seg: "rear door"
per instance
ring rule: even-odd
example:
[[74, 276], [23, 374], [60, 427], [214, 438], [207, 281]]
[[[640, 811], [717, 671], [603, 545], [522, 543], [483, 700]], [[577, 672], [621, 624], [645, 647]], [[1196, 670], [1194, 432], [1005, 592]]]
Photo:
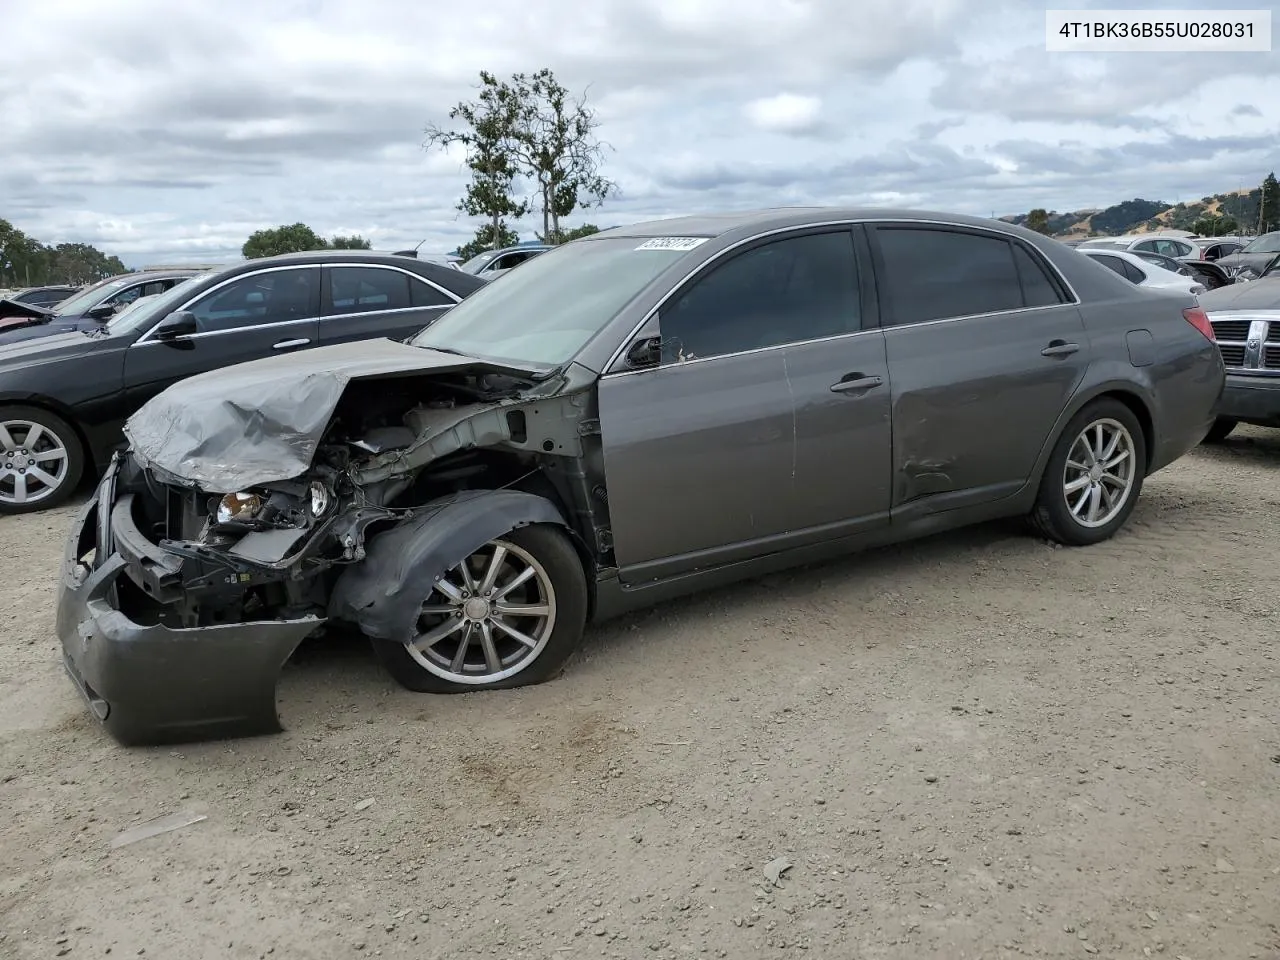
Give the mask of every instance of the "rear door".
[[385, 337], [403, 341], [418, 332], [459, 301], [457, 296], [406, 270], [388, 265], [372, 264], [328, 264], [323, 269], [322, 311], [319, 328], [319, 342], [327, 344]]
[[1027, 480], [1050, 431], [1083, 377], [1091, 355], [1085, 329], [1069, 287], [1034, 248], [1018, 239], [976, 228], [910, 223], [875, 224], [872, 237], [892, 388], [894, 512], [929, 512], [992, 501], [1015, 493]]
[[889, 501], [889, 387], [883, 334], [861, 321], [874, 304], [855, 259], [854, 233], [845, 226], [757, 240], [709, 264], [672, 294], [640, 340], [661, 333], [662, 358], [649, 368], [607, 373], [599, 383], [599, 409], [614, 548], [623, 582], [644, 582], [887, 525]]
[[319, 266], [269, 268], [228, 279], [179, 308], [194, 313], [198, 326], [197, 333], [172, 340], [158, 340], [149, 330], [127, 350], [124, 371], [126, 398], [134, 409], [171, 384], [192, 375], [246, 361], [314, 346], [317, 342], [320, 277]]

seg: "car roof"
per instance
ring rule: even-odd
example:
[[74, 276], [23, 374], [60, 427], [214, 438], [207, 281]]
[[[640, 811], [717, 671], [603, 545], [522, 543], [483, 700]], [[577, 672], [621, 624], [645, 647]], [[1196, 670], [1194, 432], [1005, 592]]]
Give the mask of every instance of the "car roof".
[[725, 238], [739, 234], [748, 236], [774, 229], [784, 229], [835, 222], [888, 220], [929, 222], [1001, 231], [1012, 234], [1047, 239], [1042, 235], [1004, 220], [927, 210], [877, 207], [794, 206], [758, 209], [714, 214], [703, 214], [648, 221], [609, 229], [581, 239], [588, 242], [595, 238], [623, 238], [688, 237]]

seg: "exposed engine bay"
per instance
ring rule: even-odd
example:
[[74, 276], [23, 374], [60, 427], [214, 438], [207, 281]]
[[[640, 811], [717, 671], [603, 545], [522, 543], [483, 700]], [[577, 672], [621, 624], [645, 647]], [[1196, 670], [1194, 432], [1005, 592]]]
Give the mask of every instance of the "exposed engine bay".
[[596, 566], [611, 565], [602, 455], [589, 388], [574, 389], [571, 372], [545, 380], [474, 366], [468, 369], [352, 380], [345, 384], [325, 428], [319, 433], [309, 468], [302, 475], [253, 484], [228, 492], [212, 492], [135, 452], [126, 458], [118, 475], [116, 497], [129, 499], [130, 517], [138, 532], [166, 555], [162, 563], [131, 563], [129, 583], [120, 591], [121, 610], [135, 620], [188, 628], [331, 613], [329, 595], [341, 571], [364, 560], [369, 539], [416, 516], [462, 491], [524, 491], [554, 502]]

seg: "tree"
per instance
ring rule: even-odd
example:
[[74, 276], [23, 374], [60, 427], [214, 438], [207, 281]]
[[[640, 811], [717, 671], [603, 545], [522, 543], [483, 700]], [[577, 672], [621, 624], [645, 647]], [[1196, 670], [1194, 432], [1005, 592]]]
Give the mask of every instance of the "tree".
[[1192, 232], [1204, 237], [1224, 236], [1235, 233], [1239, 228], [1235, 218], [1229, 216], [1213, 215], [1204, 215], [1194, 221], [1191, 227]]
[[500, 239], [512, 233], [506, 224], [506, 218], [519, 219], [529, 211], [529, 204], [516, 196], [515, 182], [520, 173], [516, 160], [516, 131], [523, 106], [516, 91], [508, 84], [498, 81], [493, 74], [482, 71], [479, 97], [475, 100], [459, 102], [448, 114], [450, 121], [461, 121], [462, 128], [447, 130], [435, 124], [428, 125], [423, 146], [427, 150], [462, 145], [466, 153], [465, 164], [471, 174], [471, 180], [457, 208], [470, 216], [483, 217], [488, 221], [484, 229], [477, 232], [475, 243], [484, 235], [499, 249]]
[[1261, 184], [1260, 225], [1260, 232], [1267, 232], [1271, 230], [1280, 229], [1280, 184], [1277, 180], [1275, 173], [1271, 171]]
[[548, 67], [531, 75], [515, 74], [508, 87], [517, 105], [516, 153], [520, 171], [536, 183], [543, 224], [542, 237], [560, 237], [559, 221], [578, 209], [600, 205], [617, 190], [617, 185], [600, 174], [603, 146], [594, 135], [599, 123], [585, 98], [573, 98]]
[[1042, 208], [1036, 208], [1029, 212], [1024, 225], [1029, 229], [1039, 233], [1047, 235], [1050, 233], [1048, 212]]
[[327, 241], [304, 223], [299, 222], [291, 225], [284, 225], [274, 228], [267, 228], [253, 232], [242, 247], [242, 255], [248, 259], [265, 257], [288, 253], [301, 252], [324, 249], [328, 246]]
[[487, 250], [495, 250], [516, 245], [519, 241], [518, 234], [501, 223], [495, 236], [492, 223], [486, 223], [479, 228], [472, 240], [458, 248], [455, 254], [465, 261]]
[[328, 243], [329, 248], [336, 249], [366, 250], [371, 249], [371, 242], [359, 235], [344, 236], [342, 235], [335, 235]]
[[563, 230], [549, 238], [545, 235], [539, 235], [540, 242], [554, 244], [560, 244], [598, 233], [599, 228], [591, 224], [584, 224], [577, 227]]

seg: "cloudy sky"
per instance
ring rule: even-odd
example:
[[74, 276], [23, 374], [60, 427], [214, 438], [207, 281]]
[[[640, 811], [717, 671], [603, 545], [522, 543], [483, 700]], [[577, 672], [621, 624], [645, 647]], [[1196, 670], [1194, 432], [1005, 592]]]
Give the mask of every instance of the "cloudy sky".
[[[422, 130], [473, 91], [482, 68], [502, 75], [548, 67], [596, 108], [618, 197], [567, 222], [606, 226], [695, 211], [809, 203], [895, 204], [985, 215], [1106, 205], [1135, 197], [1175, 201], [1256, 184], [1280, 162], [1280, 47], [1273, 53], [1047, 54], [1042, 0], [484, 0], [269, 0], [0, 0], [6, 43], [0, 78], [0, 216], [44, 242], [90, 242], [136, 266], [157, 261], [233, 259], [253, 229], [302, 220], [323, 233], [361, 233], [385, 250], [423, 242], [423, 252], [445, 252], [470, 237], [477, 225], [454, 210], [464, 182], [459, 156], [423, 152]], [[1280, 0], [1126, 0], [1124, 8], [1269, 7], [1280, 24]], [[1110, 9], [1122, 4], [1076, 0], [1047, 6]]]

